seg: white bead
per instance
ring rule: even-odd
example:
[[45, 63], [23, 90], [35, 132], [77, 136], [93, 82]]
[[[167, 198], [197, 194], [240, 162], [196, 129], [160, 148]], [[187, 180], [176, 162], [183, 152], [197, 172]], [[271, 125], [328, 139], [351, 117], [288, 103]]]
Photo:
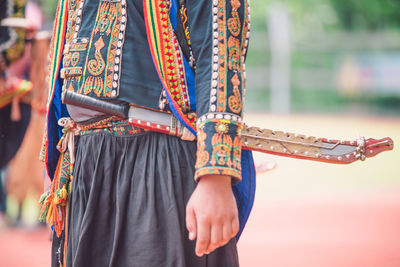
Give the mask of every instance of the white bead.
[[211, 104], [212, 103], [216, 102], [216, 98], [217, 100], [216, 96], [212, 96], [210, 102], [211, 100]]
[[232, 116], [231, 118], [231, 115], [227, 114], [223, 117], [227, 120], [231, 120]]
[[113, 86], [115, 89], [118, 85], [118, 83], [117, 82], [113, 82]]
[[213, 112], [217, 111], [216, 110], [216, 106], [215, 105], [211, 105], [210, 110]]
[[117, 96], [116, 95], [116, 91], [114, 90], [112, 90], [111, 95], [113, 97]]
[[115, 58], [115, 63], [118, 64], [119, 64], [120, 60], [120, 58], [118, 57]]
[[216, 117], [218, 119], [223, 119], [223, 115], [221, 114], [217, 114]]
[[218, 81], [214, 80], [212, 82], [212, 86], [213, 88], [217, 87], [218, 83]]
[[214, 118], [214, 114], [209, 113], [207, 116], [207, 119], [213, 119]]

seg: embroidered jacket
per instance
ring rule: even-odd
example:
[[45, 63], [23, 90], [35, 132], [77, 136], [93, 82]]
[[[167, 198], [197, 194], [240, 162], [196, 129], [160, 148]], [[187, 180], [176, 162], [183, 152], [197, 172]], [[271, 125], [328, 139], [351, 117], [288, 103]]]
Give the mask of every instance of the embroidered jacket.
[[[241, 180], [241, 138], [244, 78], [244, 64], [249, 32], [248, 5], [245, 0], [182, 0], [178, 3], [174, 1], [150, 0], [128, 2], [127, 0], [61, 0], [57, 19], [53, 48], [51, 72], [51, 93], [49, 101], [49, 124], [55, 124], [58, 116], [67, 113], [64, 107], [58, 102], [60, 86], [65, 90], [72, 90], [79, 93], [102, 99], [117, 99], [147, 107], [157, 108], [159, 99], [163, 100], [161, 91], [165, 90], [170, 109], [198, 138], [198, 147], [195, 179], [207, 174], [225, 174]], [[47, 162], [54, 167], [55, 160], [48, 157], [54, 150], [57, 139], [57, 131], [53, 140], [47, 140]], [[49, 127], [46, 138], [52, 137], [55, 126]]]
[[50, 55], [49, 97], [47, 119], [42, 152], [42, 158], [46, 163], [49, 176], [53, 177], [59, 155], [56, 146], [62, 135], [62, 130], [57, 124], [58, 119], [68, 115], [67, 109], [61, 102], [61, 90], [70, 90], [93, 97], [108, 100], [116, 99], [150, 108], [164, 108], [164, 104], [168, 103], [169, 110], [197, 137], [197, 157], [195, 179], [208, 174], [220, 174], [229, 175], [239, 181], [243, 178], [233, 189], [237, 200], [242, 230], [250, 212], [254, 198], [255, 184], [255, 173], [251, 152], [241, 150], [242, 113], [245, 77], [245, 58], [249, 34], [249, 9], [247, 0], [59, 0]]

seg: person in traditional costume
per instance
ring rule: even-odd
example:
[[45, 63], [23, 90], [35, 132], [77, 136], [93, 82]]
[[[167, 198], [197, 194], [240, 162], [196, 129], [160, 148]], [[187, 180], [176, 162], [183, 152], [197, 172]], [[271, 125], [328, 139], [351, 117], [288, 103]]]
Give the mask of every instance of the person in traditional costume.
[[[24, 24], [25, 10], [26, 0], [8, 0], [0, 2], [0, 216], [6, 212], [6, 189], [5, 182], [7, 165], [17, 152], [22, 142], [30, 119], [31, 111], [30, 103], [23, 98], [32, 88], [31, 83], [25, 80], [29, 71], [29, 49], [26, 41], [28, 32]], [[9, 25], [10, 22], [17, 22], [16, 25]]]
[[[21, 217], [22, 206], [28, 197], [36, 199], [43, 193], [44, 171], [44, 167], [43, 163], [37, 160], [41, 147], [41, 143], [45, 118], [46, 102], [48, 93], [46, 84], [47, 76], [47, 61], [50, 39], [50, 35], [48, 31], [39, 30], [42, 26], [42, 14], [39, 6], [32, 2], [28, 2], [26, 6], [25, 15], [26, 21], [31, 29], [38, 29], [31, 35], [32, 39], [29, 44], [29, 49], [31, 52], [29, 56], [29, 80], [33, 86], [31, 92], [23, 98], [22, 103], [30, 104], [31, 114], [28, 126], [22, 142], [16, 154], [7, 166], [7, 181], [6, 185], [7, 195], [20, 206], [18, 215], [14, 225], [25, 225]], [[42, 223], [41, 226], [46, 226]]]
[[255, 170], [251, 152], [241, 149], [242, 116], [245, 76], [245, 60], [250, 29], [248, 1], [242, 0], [147, 0], [139, 1], [117, 0], [59, 0], [50, 55], [49, 97], [42, 153], [52, 185], [40, 200], [42, 207], [41, 219], [46, 220], [53, 228], [52, 266], [172, 266], [176, 267], [239, 266], [236, 244], [249, 215], [254, 198], [255, 184]]

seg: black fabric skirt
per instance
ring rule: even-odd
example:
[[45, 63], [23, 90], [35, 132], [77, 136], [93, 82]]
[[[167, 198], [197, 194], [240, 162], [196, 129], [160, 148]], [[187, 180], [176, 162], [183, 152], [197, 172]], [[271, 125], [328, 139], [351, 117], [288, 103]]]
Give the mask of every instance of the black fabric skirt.
[[[66, 266], [81, 267], [93, 266], [154, 267], [232, 267], [239, 266], [235, 238], [225, 246], [208, 255], [201, 257], [195, 256], [195, 241], [189, 241], [185, 223], [185, 211], [186, 205], [196, 185], [193, 179], [196, 150], [196, 142], [188, 142], [172, 136], [151, 132], [145, 132], [133, 135], [116, 135], [109, 133], [94, 133], [79, 137], [76, 143], [76, 156], [69, 211], [66, 256]], [[56, 237], [53, 242], [53, 266], [57, 266], [57, 249], [63, 250]]]

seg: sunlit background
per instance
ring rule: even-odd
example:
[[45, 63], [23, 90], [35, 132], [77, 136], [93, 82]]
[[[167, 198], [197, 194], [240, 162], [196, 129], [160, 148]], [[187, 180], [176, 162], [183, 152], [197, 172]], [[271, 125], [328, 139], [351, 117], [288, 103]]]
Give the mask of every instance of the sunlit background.
[[[337, 165], [278, 157], [255, 152], [255, 160], [259, 171], [255, 205], [247, 226], [239, 243], [239, 254], [242, 267], [315, 267], [320, 266], [347, 267], [400, 267], [400, 153], [397, 147], [400, 137], [400, 1], [393, 0], [251, 0], [251, 40], [246, 64], [247, 74], [245, 120], [248, 125], [337, 139], [353, 140], [359, 135], [376, 138], [391, 137], [395, 143], [395, 149], [368, 160], [350, 165]], [[0, 218], [0, 266], [34, 266], [48, 266], [50, 261], [50, 234], [46, 228], [39, 228], [36, 221], [38, 210], [36, 202], [39, 193], [29, 189], [22, 207], [22, 220], [17, 224], [19, 196], [10, 192], [7, 201], [7, 215]], [[41, 7], [43, 30], [51, 29], [56, 4], [55, 0], [36, 0], [36, 4]], [[21, 147], [40, 141], [40, 132], [43, 114], [35, 114], [26, 136], [31, 139]], [[10, 176], [6, 180], [10, 183], [17, 178]]]

